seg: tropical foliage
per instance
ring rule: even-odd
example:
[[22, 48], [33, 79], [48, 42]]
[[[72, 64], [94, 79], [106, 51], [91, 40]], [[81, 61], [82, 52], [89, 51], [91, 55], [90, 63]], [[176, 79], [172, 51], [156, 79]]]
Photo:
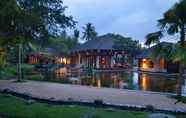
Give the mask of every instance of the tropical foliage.
[[6, 62], [5, 61], [5, 50], [2, 48], [0, 48], [0, 69], [4, 67], [2, 66], [4, 66]]
[[134, 56], [138, 53], [139, 53], [140, 49], [141, 51], [141, 46], [139, 42], [140, 41], [134, 40], [133, 41], [131, 37], [125, 37], [121, 35], [117, 34], [109, 34], [111, 38], [112, 37], [114, 40], [114, 44], [115, 42], [114, 48], [118, 49], [119, 50], [123, 50], [129, 53], [130, 55], [131, 53], [133, 57]]
[[85, 27], [83, 27], [83, 37], [82, 38], [86, 40], [86, 41], [94, 39], [97, 37], [97, 31], [96, 33], [95, 28], [91, 23], [87, 23]]
[[[180, 63], [179, 68], [180, 66], [179, 73], [180, 73], [178, 83], [179, 87], [177, 88], [178, 90], [178, 96], [181, 96], [182, 86], [181, 86], [183, 78], [184, 68], [185, 67], [186, 55], [185, 51], [186, 47], [185, 43], [186, 27], [186, 0], [181, 0], [174, 5], [174, 6], [164, 13], [163, 18], [159, 20], [158, 21], [158, 25], [160, 29], [160, 31], [148, 34], [146, 38], [147, 38], [146, 43], [148, 45], [159, 42], [162, 36], [166, 34], [170, 35], [174, 35], [177, 34], [181, 37], [179, 39], [175, 39], [176, 42], [177, 40], [177, 44], [172, 46], [171, 48], [169, 47], [164, 47], [164, 49], [161, 49], [158, 51], [159, 54], [164, 56], [165, 57], [167, 56], [167, 52], [170, 56], [170, 59], [172, 59], [172, 61], [176, 61]], [[170, 51], [166, 52], [168, 51], [161, 51], [164, 50], [165, 49]], [[163, 53], [159, 53], [160, 51]]]
[[72, 36], [73, 37], [67, 36], [60, 36], [62, 37], [49, 38], [49, 40], [47, 44], [46, 43], [45, 47], [51, 47], [56, 50], [58, 54], [67, 55], [69, 53], [70, 49], [71, 49], [76, 45], [78, 44], [78, 39]]
[[[75, 24], [71, 16], [66, 16], [64, 12], [66, 8], [67, 7], [63, 5], [63, 0], [9, 0], [1, 0], [0, 5], [0, 27], [1, 25], [0, 32], [0, 46], [5, 50], [6, 50], [5, 54], [9, 52], [6, 52], [13, 48], [18, 49], [18, 53], [16, 52], [18, 59], [19, 64], [18, 64], [20, 76], [21, 76], [21, 66], [23, 53], [25, 45], [28, 46], [30, 42], [39, 42], [40, 45], [42, 45], [46, 39], [50, 38], [48, 37], [53, 37], [61, 35], [62, 31], [66, 28], [73, 28]], [[1, 60], [5, 58], [1, 56]]]

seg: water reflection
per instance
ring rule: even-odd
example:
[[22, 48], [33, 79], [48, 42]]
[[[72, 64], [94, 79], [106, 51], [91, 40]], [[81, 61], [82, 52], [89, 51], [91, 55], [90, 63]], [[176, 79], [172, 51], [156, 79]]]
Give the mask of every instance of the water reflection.
[[[115, 73], [107, 72], [103, 72], [95, 73], [91, 75], [87, 75], [86, 73], [82, 73], [79, 72], [75, 73], [67, 74], [62, 73], [48, 74], [46, 75], [48, 79], [48, 80], [62, 82], [60, 83], [65, 83], [77, 85], [92, 86], [100, 88], [102, 87], [115, 88], [121, 89], [140, 90], [145, 91], [164, 92], [175, 93], [176, 91], [176, 77], [172, 76], [155, 75], [145, 74], [147, 73], [128, 72], [113, 72]], [[183, 89], [183, 93], [186, 93], [186, 87], [184, 83]]]
[[149, 90], [150, 86], [149, 88], [150, 83], [149, 80], [150, 80], [147, 76], [147, 74], [141, 74], [140, 76], [142, 77], [139, 77], [139, 82], [141, 82], [140, 86], [142, 90], [146, 90], [145, 91]]

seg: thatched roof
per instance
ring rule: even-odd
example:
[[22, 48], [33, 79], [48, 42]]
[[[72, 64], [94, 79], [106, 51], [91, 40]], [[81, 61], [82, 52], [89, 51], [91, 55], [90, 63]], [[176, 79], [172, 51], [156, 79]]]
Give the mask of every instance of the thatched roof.
[[108, 35], [105, 35], [98, 37], [92, 40], [85, 42], [87, 43], [77, 45], [77, 46], [72, 49], [71, 52], [83, 51], [90, 50], [114, 50], [114, 39]]

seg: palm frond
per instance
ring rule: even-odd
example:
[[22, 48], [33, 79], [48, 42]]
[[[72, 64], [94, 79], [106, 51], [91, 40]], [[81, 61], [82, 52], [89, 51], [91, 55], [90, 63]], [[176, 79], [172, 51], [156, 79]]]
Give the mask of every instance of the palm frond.
[[161, 31], [157, 31], [159, 32], [150, 33], [146, 36], [146, 40], [145, 45], [150, 46], [152, 44], [154, 44], [159, 43], [160, 39], [163, 35]]
[[185, 66], [186, 64], [186, 50], [185, 52], [186, 48], [184, 45], [184, 47], [179, 45], [179, 43], [175, 45], [172, 59], [173, 59], [174, 62], [182, 62]]
[[171, 23], [167, 30], [167, 33], [171, 35], [172, 35], [179, 32], [178, 26], [179, 28], [178, 24], [173, 23], [172, 25]]
[[168, 61], [171, 61], [172, 60], [173, 52], [173, 46], [171, 45], [159, 45], [155, 47], [153, 51], [153, 53], [151, 53], [150, 58], [152, 59], [163, 58]]

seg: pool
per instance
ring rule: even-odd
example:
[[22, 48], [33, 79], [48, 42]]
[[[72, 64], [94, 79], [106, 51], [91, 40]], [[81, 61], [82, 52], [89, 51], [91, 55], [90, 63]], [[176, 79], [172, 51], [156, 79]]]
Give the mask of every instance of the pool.
[[[54, 81], [66, 84], [80, 85], [85, 86], [89, 86], [101, 88], [103, 87], [110, 88], [122, 89], [135, 90], [147, 91], [156, 92], [177, 93], [176, 92], [177, 77], [176, 76], [166, 75], [165, 74], [161, 75], [155, 74], [142, 73], [136, 72], [129, 71], [125, 72], [96, 72], [91, 74], [76, 72], [78, 73], [72, 73], [67, 75], [65, 74], [57, 74], [45, 73], [45, 78], [50, 81]], [[183, 95], [186, 95], [186, 79], [183, 83]]]

